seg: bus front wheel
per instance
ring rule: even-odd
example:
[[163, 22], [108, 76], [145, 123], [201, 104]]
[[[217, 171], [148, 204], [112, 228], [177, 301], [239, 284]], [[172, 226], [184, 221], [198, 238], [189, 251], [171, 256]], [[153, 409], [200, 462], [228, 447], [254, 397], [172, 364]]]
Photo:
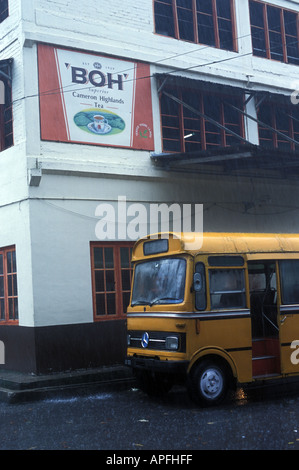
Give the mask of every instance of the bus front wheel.
[[212, 360], [204, 360], [196, 365], [190, 376], [188, 386], [189, 392], [192, 400], [202, 405], [208, 406], [221, 404], [226, 397], [229, 389], [230, 379], [227, 367], [225, 365]]

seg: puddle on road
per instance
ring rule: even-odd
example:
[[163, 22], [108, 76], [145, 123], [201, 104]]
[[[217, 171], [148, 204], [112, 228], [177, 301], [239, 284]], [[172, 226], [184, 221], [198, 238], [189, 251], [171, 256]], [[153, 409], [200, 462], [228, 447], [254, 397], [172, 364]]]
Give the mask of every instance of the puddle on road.
[[98, 394], [86, 396], [66, 397], [59, 397], [48, 399], [43, 400], [44, 402], [51, 403], [73, 403], [79, 401], [91, 401], [106, 400], [112, 398], [112, 394], [103, 393], [99, 394]]

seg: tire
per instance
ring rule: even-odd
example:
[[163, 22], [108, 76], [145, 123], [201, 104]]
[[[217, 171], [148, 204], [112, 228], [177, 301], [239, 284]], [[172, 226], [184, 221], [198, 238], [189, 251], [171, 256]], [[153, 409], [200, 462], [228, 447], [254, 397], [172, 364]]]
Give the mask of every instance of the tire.
[[227, 395], [230, 383], [230, 377], [228, 372], [228, 368], [223, 365], [211, 360], [205, 360], [196, 365], [189, 379], [188, 389], [192, 400], [201, 405], [208, 406], [218, 405], [223, 402]]

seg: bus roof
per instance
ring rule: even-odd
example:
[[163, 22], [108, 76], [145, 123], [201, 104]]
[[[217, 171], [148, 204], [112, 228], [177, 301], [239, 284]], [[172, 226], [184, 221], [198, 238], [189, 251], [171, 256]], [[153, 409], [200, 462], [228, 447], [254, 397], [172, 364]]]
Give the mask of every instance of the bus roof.
[[169, 254], [176, 254], [184, 252], [188, 252], [194, 255], [198, 253], [231, 254], [238, 254], [273, 253], [299, 253], [299, 234], [243, 233], [220, 233], [213, 233], [167, 233], [153, 234], [142, 238], [136, 242], [133, 251], [133, 261], [147, 258], [144, 252], [144, 245], [148, 242], [153, 242], [152, 245], [159, 240], [168, 240], [167, 249], [152, 251], [148, 253], [148, 256], [159, 256]]

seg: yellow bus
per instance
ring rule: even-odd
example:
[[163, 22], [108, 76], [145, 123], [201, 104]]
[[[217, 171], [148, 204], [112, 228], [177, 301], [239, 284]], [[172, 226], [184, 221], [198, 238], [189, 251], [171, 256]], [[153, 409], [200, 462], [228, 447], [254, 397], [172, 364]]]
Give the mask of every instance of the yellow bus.
[[167, 390], [174, 383], [184, 381], [193, 399], [205, 405], [219, 404], [232, 386], [299, 375], [299, 235], [288, 234], [205, 233], [197, 249], [194, 240], [195, 234], [162, 233], [145, 237], [136, 242], [132, 256], [134, 268], [130, 304], [127, 311], [127, 353], [126, 364], [131, 367], [145, 390], [150, 393]]

